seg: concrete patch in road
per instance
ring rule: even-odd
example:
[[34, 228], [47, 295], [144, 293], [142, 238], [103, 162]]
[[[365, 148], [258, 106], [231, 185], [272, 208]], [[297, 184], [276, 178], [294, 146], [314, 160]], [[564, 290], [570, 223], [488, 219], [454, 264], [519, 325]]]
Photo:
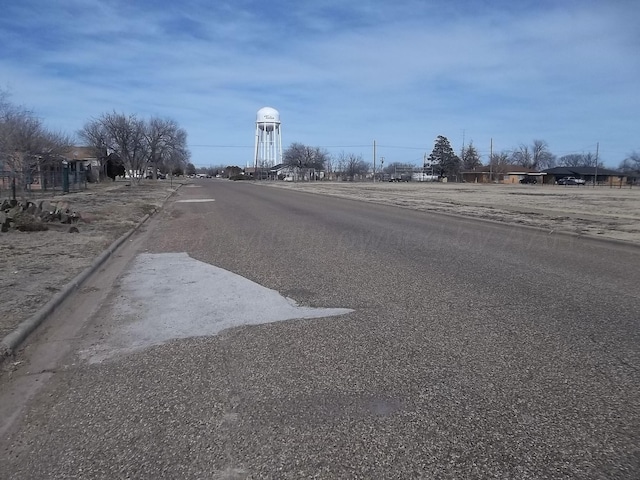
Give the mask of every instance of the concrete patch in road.
[[202, 203], [213, 202], [216, 200], [214, 199], [186, 199], [184, 200], [177, 200], [176, 203]]
[[185, 253], [166, 253], [162, 254], [141, 254], [137, 256], [130, 270], [122, 279], [115, 292], [117, 296], [111, 311], [114, 325], [109, 327], [103, 340], [80, 352], [80, 357], [92, 363], [100, 362], [121, 353], [128, 353], [172, 340], [189, 337], [214, 335], [225, 329], [245, 325], [255, 325], [293, 319], [316, 318], [347, 314], [353, 310], [342, 308], [315, 308], [298, 306], [295, 301], [232, 272], [194, 259]]

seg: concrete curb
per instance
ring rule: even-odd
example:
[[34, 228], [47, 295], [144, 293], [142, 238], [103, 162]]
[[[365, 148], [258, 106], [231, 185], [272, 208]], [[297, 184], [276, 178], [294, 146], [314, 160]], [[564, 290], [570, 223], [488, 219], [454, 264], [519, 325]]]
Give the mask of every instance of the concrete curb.
[[[128, 231], [116, 240], [104, 251], [97, 257], [93, 261], [90, 265], [67, 284], [49, 301], [32, 316], [22, 322], [10, 333], [0, 340], [0, 362], [4, 357], [11, 356], [14, 352], [29, 335], [52, 314], [57, 307], [82, 285], [86, 280], [90, 276], [109, 259], [112, 254], [144, 224], [151, 216], [160, 210], [156, 208], [152, 213], [144, 216], [137, 225]], [[162, 209], [169, 198], [174, 195], [182, 185], [180, 185], [163, 200]]]

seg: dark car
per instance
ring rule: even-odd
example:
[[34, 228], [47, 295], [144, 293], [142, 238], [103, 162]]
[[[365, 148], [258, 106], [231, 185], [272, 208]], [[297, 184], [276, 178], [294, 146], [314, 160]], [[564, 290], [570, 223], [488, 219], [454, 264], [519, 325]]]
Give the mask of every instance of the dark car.
[[[162, 173], [157, 173], [156, 178], [159, 179], [166, 179], [166, 175]], [[147, 176], [146, 174], [145, 179], [153, 179], [153, 174], [151, 173], [147, 173]]]
[[586, 181], [585, 180], [573, 177], [565, 177], [558, 180], [557, 179], [557, 184], [560, 185], [585, 185]]
[[519, 180], [520, 185], [521, 184], [537, 184], [537, 179], [534, 177], [530, 176], [526, 176]]

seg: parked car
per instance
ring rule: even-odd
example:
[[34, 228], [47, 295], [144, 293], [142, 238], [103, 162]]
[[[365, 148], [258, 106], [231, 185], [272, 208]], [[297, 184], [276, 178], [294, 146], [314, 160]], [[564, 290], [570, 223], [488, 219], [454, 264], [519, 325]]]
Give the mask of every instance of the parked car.
[[583, 179], [576, 178], [574, 177], [565, 177], [560, 179], [555, 182], [559, 185], [585, 185], [586, 181]]
[[537, 184], [537, 180], [535, 177], [531, 176], [526, 176], [519, 180], [520, 185], [521, 184]]
[[[157, 179], [166, 179], [166, 175], [158, 172], [156, 176]], [[150, 171], [145, 177], [145, 179], [153, 179], [153, 175]]]

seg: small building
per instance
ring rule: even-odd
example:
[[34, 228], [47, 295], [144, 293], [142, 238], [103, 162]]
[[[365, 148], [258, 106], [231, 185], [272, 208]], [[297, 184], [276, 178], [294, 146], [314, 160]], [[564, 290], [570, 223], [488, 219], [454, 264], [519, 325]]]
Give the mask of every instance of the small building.
[[84, 146], [74, 146], [62, 153], [62, 157], [68, 162], [71, 172], [84, 172], [88, 181], [99, 181], [100, 177], [104, 177], [105, 173], [105, 161], [107, 158], [107, 151], [100, 151], [94, 147]]
[[297, 167], [284, 164], [279, 164], [269, 169], [269, 179], [292, 181], [310, 181], [325, 179], [325, 172], [309, 167]]
[[461, 171], [462, 181], [466, 183], [492, 183], [491, 170], [489, 166], [479, 166], [472, 170], [465, 170]]

